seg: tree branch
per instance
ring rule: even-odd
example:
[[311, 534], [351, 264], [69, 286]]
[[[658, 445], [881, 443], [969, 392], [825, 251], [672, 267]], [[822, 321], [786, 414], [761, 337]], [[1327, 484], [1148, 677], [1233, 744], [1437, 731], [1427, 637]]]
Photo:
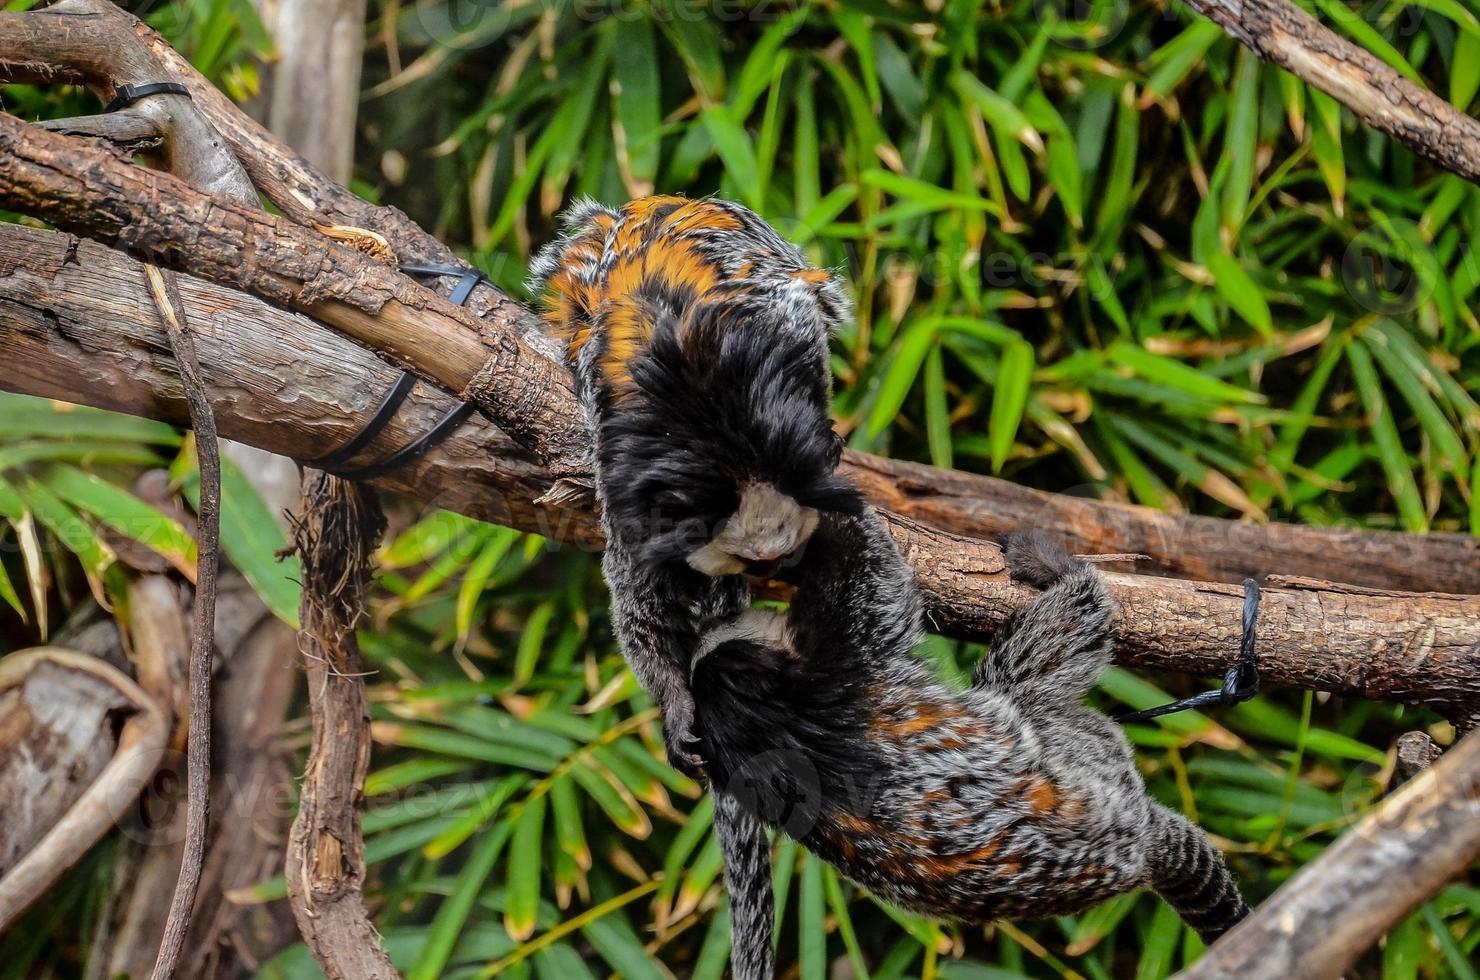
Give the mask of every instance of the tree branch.
[[1407, 914], [1480, 858], [1480, 731], [1470, 735], [1372, 811], [1360, 823], [1299, 872], [1180, 976], [1183, 980], [1207, 980], [1230, 977], [1288, 980], [1325, 980], [1342, 976], [1366, 950]]
[[1480, 182], [1480, 122], [1401, 75], [1366, 50], [1342, 38], [1288, 0], [1184, 0], [1190, 7], [1212, 20], [1242, 44], [1339, 101], [1370, 126], [1384, 132], [1418, 154], [1471, 181]]
[[[850, 453], [850, 476], [869, 490], [875, 503], [930, 525], [965, 535], [999, 534], [1030, 525], [1058, 533], [1080, 552], [1124, 551], [1148, 554], [1158, 568], [1185, 576], [1234, 582], [1271, 571], [1383, 588], [1480, 594], [1480, 538], [1454, 534], [1411, 535], [1277, 524], [1261, 525], [1162, 513], [1145, 508], [1045, 493], [994, 479]], [[239, 110], [149, 28], [104, 0], [64, 0], [50, 7], [24, 13], [0, 13], [0, 75], [14, 75], [18, 64], [89, 82], [102, 96], [112, 95], [113, 80], [136, 81], [141, 59], [148, 59], [155, 78], [166, 75], [190, 88], [192, 106], [222, 137], [264, 195], [299, 224], [353, 226], [385, 237], [402, 261], [468, 266], [399, 210], [369, 204], [329, 178]], [[475, 290], [465, 307], [478, 336], [495, 347], [512, 335], [534, 351], [552, 358], [554, 350], [535, 316], [496, 289], [486, 286]], [[513, 385], [500, 389], [506, 397], [544, 399], [563, 424], [578, 428], [578, 413], [557, 364], [558, 390]], [[445, 379], [436, 370], [423, 372], [455, 390], [479, 366], [472, 360]], [[412, 329], [430, 335], [434, 327], [422, 317]], [[581, 444], [580, 435], [565, 435], [567, 447]], [[434, 283], [438, 290], [450, 290], [451, 278]]]
[[[0, 228], [0, 357], [13, 366], [0, 385], [182, 423], [185, 417], [173, 361], [160, 355], [165, 340], [150, 316], [134, 260], [95, 244], [44, 230]], [[1261, 622], [1260, 666], [1271, 683], [1436, 706], [1480, 705], [1480, 598], [1396, 593], [1275, 580], [1266, 591]], [[203, 371], [216, 392], [222, 434], [299, 459], [321, 454], [349, 437], [398, 374], [373, 353], [319, 324], [227, 289], [182, 275], [179, 286], [186, 305], [210, 311], [214, 329], [195, 338]], [[434, 452], [374, 482], [427, 502], [593, 549], [601, 547], [600, 526], [590, 508], [538, 504], [554, 477], [486, 420], [476, 415]], [[1121, 606], [1117, 654], [1123, 664], [1217, 675], [1236, 662], [1242, 593], [1232, 586], [1114, 573], [1107, 577]], [[921, 581], [935, 627], [956, 636], [982, 638], [1033, 594], [1010, 584], [996, 545], [927, 526], [896, 514], [890, 523]], [[420, 434], [452, 404], [450, 395], [420, 385], [386, 433], [365, 450], [365, 459], [378, 458]]]
[[314, 738], [287, 850], [286, 879], [294, 916], [310, 950], [330, 980], [363, 980], [398, 977], [366, 913], [362, 892], [365, 870], [358, 807], [370, 758], [369, 711], [355, 629], [364, 614], [370, 555], [384, 531], [384, 518], [370, 489], [317, 471], [307, 471], [303, 480], [304, 510], [296, 524], [293, 544], [303, 561], [301, 652], [306, 665]]
[[9, 656], [0, 661], [0, 691], [21, 684], [32, 670], [44, 664], [94, 677], [113, 687], [132, 709], [119, 732], [114, 756], [83, 794], [32, 848], [0, 878], [0, 933], [4, 932], [18, 916], [111, 829], [158, 768], [170, 726], [162, 711], [130, 678], [98, 658], [55, 647], [42, 647]]

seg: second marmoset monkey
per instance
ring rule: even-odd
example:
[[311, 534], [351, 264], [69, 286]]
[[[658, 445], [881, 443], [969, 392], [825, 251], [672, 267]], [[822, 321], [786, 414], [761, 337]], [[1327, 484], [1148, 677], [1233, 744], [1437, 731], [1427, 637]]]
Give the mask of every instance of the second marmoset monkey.
[[704, 761], [693, 728], [688, 668], [702, 628], [743, 611], [749, 599], [742, 572], [763, 573], [797, 551], [813, 531], [820, 511], [856, 511], [861, 505], [855, 488], [834, 473], [843, 448], [830, 419], [829, 331], [847, 315], [847, 300], [834, 277], [805, 263], [801, 253], [750, 210], [724, 201], [652, 196], [615, 209], [579, 202], [566, 215], [567, 234], [538, 255], [531, 274], [548, 302], [548, 321], [562, 340], [594, 440], [596, 483], [607, 541], [603, 564], [617, 636], [633, 672], [662, 709], [669, 762], [690, 775], [699, 775]]
[[1097, 571], [1038, 533], [1009, 539], [1005, 553], [1012, 577], [1046, 591], [1002, 625], [967, 690], [949, 688], [912, 650], [923, 634], [921, 601], [913, 574], [875, 513], [826, 516], [788, 578], [799, 588], [787, 613], [751, 609], [705, 633], [693, 668], [698, 726], [708, 748], [734, 928], [734, 974], [740, 980], [771, 976], [771, 882], [768, 845], [760, 822], [780, 828], [869, 891], [904, 908], [938, 918], [974, 921], [1069, 914], [1135, 888], [1152, 887], [1207, 941], [1221, 934], [1248, 912], [1222, 857], [1197, 826], [1149, 797], [1121, 728], [1081, 701], [1109, 662], [1113, 603]]

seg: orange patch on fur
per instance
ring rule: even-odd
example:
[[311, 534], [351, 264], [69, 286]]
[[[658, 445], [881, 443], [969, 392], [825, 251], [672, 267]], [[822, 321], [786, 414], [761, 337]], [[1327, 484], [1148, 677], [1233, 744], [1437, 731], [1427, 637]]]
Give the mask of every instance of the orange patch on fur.
[[1041, 815], [1047, 814], [1056, 808], [1063, 799], [1051, 781], [1045, 777], [1038, 777], [1031, 782], [1025, 790], [1024, 795], [1032, 812]]

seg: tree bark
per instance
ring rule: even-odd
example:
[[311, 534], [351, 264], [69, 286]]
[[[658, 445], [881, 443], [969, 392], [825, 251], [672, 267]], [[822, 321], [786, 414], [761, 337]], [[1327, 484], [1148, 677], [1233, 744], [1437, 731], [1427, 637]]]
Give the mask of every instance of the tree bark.
[[330, 980], [366, 980], [398, 977], [365, 910], [362, 891], [365, 872], [359, 806], [370, 757], [370, 720], [355, 629], [363, 615], [369, 579], [369, 557], [384, 531], [384, 521], [372, 490], [315, 470], [304, 473], [304, 510], [295, 529], [295, 547], [303, 562], [302, 628], [299, 634], [306, 668], [314, 737], [287, 850], [286, 880], [293, 913], [308, 946]]
[[[136, 304], [147, 301], [132, 260], [101, 246], [55, 233], [11, 226], [0, 228], [0, 323], [0, 358], [15, 366], [1, 382], [8, 388], [179, 422], [184, 418], [177, 380], [157, 325]], [[1388, 592], [1275, 579], [1266, 590], [1261, 617], [1260, 667], [1270, 683], [1438, 706], [1480, 704], [1480, 598]], [[349, 437], [398, 374], [372, 353], [322, 325], [235, 292], [185, 276], [180, 281], [185, 304], [209, 311], [212, 329], [196, 336], [198, 357], [216, 392], [221, 431], [234, 438], [300, 458], [321, 454]], [[601, 546], [600, 527], [590, 507], [540, 504], [554, 477], [485, 419], [475, 415], [435, 451], [373, 482], [421, 500], [595, 550]], [[1112, 573], [1108, 578], [1121, 606], [1117, 656], [1123, 664], [1219, 675], [1236, 661], [1242, 592], [1235, 586]], [[981, 639], [1033, 594], [1009, 583], [996, 545], [892, 515], [891, 526], [920, 579], [935, 628], [959, 637]], [[378, 458], [421, 433], [453, 403], [450, 395], [420, 385], [389, 429], [365, 450], [365, 458]], [[892, 501], [885, 495], [874, 498], [887, 511]]]
[[1185, 0], [1190, 7], [1212, 20], [1239, 42], [1344, 104], [1368, 125], [1392, 137], [1423, 157], [1469, 180], [1480, 182], [1480, 122], [1399, 74], [1366, 50], [1344, 39], [1288, 0]]
[[1246, 980], [1327, 980], [1343, 976], [1360, 955], [1414, 908], [1480, 858], [1480, 734], [1470, 735], [1390, 797], [1314, 861], [1308, 864], [1179, 977], [1188, 980], [1236, 977]]
[[[1409, 535], [1275, 524], [1259, 525], [1164, 514], [1144, 508], [1041, 493], [1000, 480], [852, 455], [852, 476], [888, 498], [887, 505], [904, 514], [958, 533], [980, 535], [1035, 525], [1062, 536], [1081, 552], [1121, 551], [1147, 554], [1159, 569], [1186, 576], [1236, 582], [1249, 575], [1273, 572], [1343, 581], [1378, 588], [1480, 594], [1480, 538], [1451, 534]], [[0, 14], [0, 75], [85, 82], [102, 94], [112, 94], [113, 78], [131, 80], [145, 61], [155, 75], [172, 77], [191, 89], [191, 107], [218, 132], [264, 196], [300, 225], [343, 225], [369, 230], [385, 238], [402, 261], [470, 267], [397, 209], [373, 205], [352, 194], [243, 113], [146, 26], [104, 0], [63, 0], [39, 11]], [[554, 349], [535, 316], [486, 283], [465, 304], [482, 339], [494, 345], [511, 334], [549, 358]], [[455, 280], [446, 276], [433, 284], [447, 292]], [[545, 396], [563, 400], [567, 392], [556, 391]], [[883, 480], [894, 481], [898, 492], [890, 491]], [[572, 407], [566, 421], [577, 421]]]
[[[0, 200], [66, 228], [168, 261], [219, 283], [301, 310], [387, 353], [450, 389], [472, 395], [491, 418], [562, 476], [585, 476], [586, 442], [567, 372], [508, 330], [496, 331], [380, 263], [289, 222], [209, 198], [164, 175], [129, 167], [101, 149], [83, 148], [61, 136], [36, 132], [13, 118], [0, 116], [0, 158], [12, 153], [15, 165], [0, 171]], [[983, 478], [851, 455], [851, 471], [883, 504], [951, 530], [977, 535], [1033, 525], [1065, 534], [1080, 551], [1116, 550], [1151, 554], [1174, 571], [1232, 580], [1263, 572], [1307, 575], [1379, 587], [1480, 593], [1480, 539], [1461, 535], [1411, 536], [1277, 525], [1253, 526], [1207, 518], [1178, 518], [1132, 507], [1058, 497]]]

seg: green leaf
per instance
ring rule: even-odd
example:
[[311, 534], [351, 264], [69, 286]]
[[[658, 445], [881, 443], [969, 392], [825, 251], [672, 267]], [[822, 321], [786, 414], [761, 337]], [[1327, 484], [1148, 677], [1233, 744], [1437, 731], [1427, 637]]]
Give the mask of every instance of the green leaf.
[[927, 435], [932, 465], [946, 469], [952, 468], [952, 449], [949, 408], [945, 386], [943, 358], [939, 344], [931, 347], [925, 364], [924, 387]]
[[91, 579], [97, 582], [117, 558], [112, 550], [98, 535], [92, 525], [48, 488], [32, 477], [24, 477], [16, 486], [28, 510], [62, 547], [76, 556]]
[[68, 465], [51, 465], [37, 477], [61, 499], [92, 515], [117, 532], [144, 545], [165, 558], [180, 571], [194, 578], [196, 558], [196, 543], [187, 531], [175, 520], [121, 488], [97, 476]]
[[1182, 82], [1193, 68], [1203, 64], [1208, 51], [1224, 34], [1222, 28], [1208, 20], [1199, 19], [1188, 25], [1175, 39], [1158, 47], [1147, 60], [1154, 68], [1145, 87], [1147, 97], [1159, 100], [1171, 94]]
[[727, 175], [738, 189], [745, 203], [753, 208], [763, 209], [763, 192], [758, 179], [758, 167], [755, 152], [749, 133], [726, 112], [718, 108], [707, 108], [702, 113], [701, 118], [725, 166]]
[[581, 870], [588, 870], [592, 864], [591, 851], [586, 839], [575, 782], [567, 775], [562, 775], [551, 784], [549, 792], [557, 845], [564, 851]]
[[614, 970], [616, 976], [631, 980], [672, 980], [672, 974], [656, 960], [647, 954], [642, 942], [622, 915], [610, 914], [584, 925], [581, 930], [582, 934], [595, 950]]
[[803, 856], [801, 871], [799, 922], [799, 963], [801, 980], [827, 980], [826, 936], [825, 919], [826, 912], [823, 885], [823, 865], [820, 859], [809, 853]]
[[179, 431], [166, 423], [30, 396], [0, 392], [0, 440], [39, 439], [79, 439], [91, 442], [104, 441], [176, 446], [183, 441]]
[[984, 119], [997, 131], [1010, 139], [1021, 143], [1035, 152], [1043, 151], [1042, 139], [1019, 107], [1000, 94], [989, 88], [968, 72], [961, 71], [952, 76], [952, 85], [960, 96], [980, 111]]
[[454, 627], [457, 633], [459, 650], [464, 645], [471, 631], [478, 602], [497, 568], [518, 540], [519, 534], [511, 529], [497, 528], [489, 531], [485, 542], [469, 566], [458, 591], [454, 615]]
[[1268, 338], [1273, 334], [1273, 320], [1268, 304], [1263, 293], [1236, 258], [1223, 252], [1214, 252], [1207, 257], [1208, 268], [1213, 277], [1215, 288], [1221, 297], [1248, 323], [1263, 337]]
[[541, 868], [543, 863], [543, 833], [546, 802], [544, 796], [534, 796], [525, 801], [522, 811], [515, 820], [508, 868], [506, 910], [504, 916], [505, 930], [513, 940], [521, 942], [529, 938], [534, 932], [540, 897]]
[[1183, 925], [1177, 914], [1169, 905], [1159, 902], [1140, 948], [1140, 955], [1134, 980], [1160, 980], [1170, 975], [1177, 942], [1181, 936]]
[[428, 932], [425, 944], [407, 974], [408, 980], [435, 980], [444, 975], [453, 950], [480, 893], [510, 835], [511, 824], [504, 822], [495, 825], [480, 837], [456, 878], [452, 891], [439, 907]]
[[1463, 112], [1467, 110], [1480, 88], [1480, 36], [1465, 31], [1456, 39], [1454, 53], [1450, 63], [1450, 101]]
[[1375, 369], [1365, 346], [1358, 344], [1348, 344], [1346, 351], [1380, 461], [1387, 477], [1387, 482], [1405, 526], [1410, 532], [1422, 532], [1428, 529], [1428, 516], [1414, 479], [1410, 460], [1403, 446]]
[[1033, 347], [1024, 341], [1006, 346], [1003, 352], [993, 393], [988, 433], [993, 471], [1000, 472], [1016, 438], [1027, 402], [1035, 365]]
[[[296, 628], [299, 623], [301, 563], [296, 555], [279, 556], [287, 547], [286, 538], [280, 526], [261, 498], [234, 462], [224, 456], [220, 459], [222, 486], [220, 537], [223, 552], [270, 610], [282, 621]], [[192, 505], [199, 509], [199, 474], [192, 442], [171, 467], [171, 473]]]
[[1169, 357], [1155, 354], [1133, 343], [1120, 341], [1106, 350], [1112, 361], [1130, 369], [1140, 376], [1195, 397], [1213, 402], [1229, 402], [1249, 404], [1259, 404], [1265, 401], [1262, 396], [1218, 379]]
[[1384, 334], [1374, 331], [1365, 331], [1359, 336], [1385, 377], [1398, 391], [1416, 415], [1421, 426], [1431, 441], [1441, 463], [1453, 472], [1462, 473], [1468, 461], [1468, 455], [1460, 438], [1422, 381], [1396, 351], [1391, 349]]
[[660, 62], [658, 57], [653, 21], [647, 17], [618, 18], [618, 41], [613, 52], [616, 116], [622, 128], [628, 167], [636, 179], [650, 183], [656, 179], [661, 158]]

